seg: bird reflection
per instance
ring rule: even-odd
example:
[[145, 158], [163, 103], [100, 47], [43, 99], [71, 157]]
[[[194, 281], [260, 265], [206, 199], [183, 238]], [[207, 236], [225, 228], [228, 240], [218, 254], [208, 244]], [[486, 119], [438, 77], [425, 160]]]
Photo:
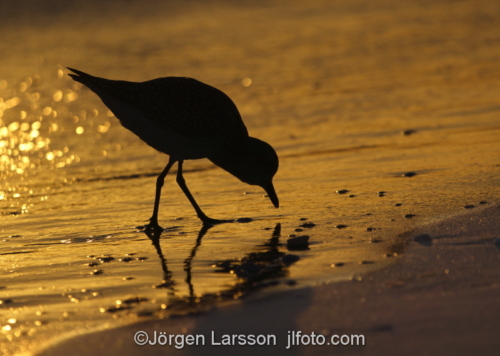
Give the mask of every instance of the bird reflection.
[[[156, 288], [168, 288], [173, 294], [175, 283], [172, 277], [172, 273], [168, 268], [166, 259], [161, 249], [160, 240], [161, 235], [164, 230], [161, 228], [152, 228], [148, 227], [143, 231], [150, 239], [159, 257], [163, 273], [163, 278], [162, 283], [156, 286]], [[188, 299], [191, 301], [195, 300], [194, 288], [191, 281], [191, 263], [196, 254], [196, 252], [201, 243], [203, 237], [212, 226], [210, 225], [203, 225], [198, 234], [198, 236], [189, 256], [184, 262], [184, 271], [186, 271], [186, 282], [188, 285], [189, 291], [189, 295]]]
[[189, 300], [194, 303], [195, 299], [194, 295], [194, 289], [192, 283], [192, 261], [196, 255], [197, 249], [201, 245], [201, 241], [203, 237], [212, 226], [210, 225], [204, 225], [201, 229], [198, 234], [195, 245], [192, 249], [190, 255], [185, 259], [184, 264], [184, 270], [186, 273], [186, 278], [185, 280], [188, 285], [189, 289]]
[[172, 272], [168, 270], [167, 261], [162, 252], [160, 244], [160, 238], [163, 231], [164, 230], [160, 228], [154, 229], [145, 228], [144, 233], [151, 239], [152, 243], [155, 248], [160, 260], [163, 273], [163, 280], [161, 284], [156, 286], [156, 288], [168, 288], [173, 291], [174, 282], [172, 278]]
[[281, 232], [281, 224], [277, 223], [272, 233], [271, 239], [257, 249], [258, 251], [249, 253], [239, 260], [232, 260], [218, 261], [215, 265], [220, 269], [216, 272], [223, 273], [232, 273], [239, 277], [240, 281], [236, 286], [239, 292], [248, 291], [252, 288], [262, 287], [279, 283], [278, 278], [285, 277], [288, 273], [288, 260], [287, 255], [279, 250], [280, 245], [279, 240]]
[[[192, 269], [193, 261], [205, 235], [213, 226], [203, 225], [199, 232], [189, 255], [184, 261], [185, 280], [190, 294], [184, 298], [176, 298], [174, 303], [169, 303], [169, 307], [184, 308], [191, 306], [199, 307], [226, 299], [238, 299], [254, 290], [278, 284], [280, 280], [288, 275], [288, 267], [299, 259], [280, 250], [285, 249], [279, 241], [281, 233], [281, 224], [277, 223], [271, 234], [271, 238], [265, 243], [256, 247], [256, 251], [250, 252], [240, 259], [214, 261], [213, 266], [217, 268], [215, 273], [229, 273], [238, 277], [238, 281], [232, 286], [217, 293], [207, 293], [201, 296], [195, 293], [195, 287], [192, 282]], [[144, 233], [150, 238], [160, 259], [163, 275], [163, 281], [155, 288], [167, 288], [170, 296], [175, 297], [175, 283], [172, 277], [172, 272], [168, 269], [167, 262], [160, 245], [161, 229], [145, 229]]]

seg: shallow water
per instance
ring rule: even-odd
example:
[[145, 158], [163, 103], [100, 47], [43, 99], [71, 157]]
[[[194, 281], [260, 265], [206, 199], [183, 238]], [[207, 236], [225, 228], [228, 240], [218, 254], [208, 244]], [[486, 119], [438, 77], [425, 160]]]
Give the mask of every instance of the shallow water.
[[[34, 351], [60, 337], [154, 317], [206, 308], [216, 303], [241, 298], [257, 288], [272, 291], [362, 277], [363, 273], [396, 261], [406, 248], [402, 233], [413, 226], [467, 207], [498, 201], [500, 164], [498, 60], [500, 56], [499, 4], [492, 1], [433, 2], [421, 1], [404, 4], [394, 1], [320, 2], [190, 2], [180, 6], [168, 2], [160, 8], [149, 8], [132, 1], [121, 7], [92, 3], [84, 10], [76, 3], [60, 3], [56, 11], [17, 7], [11, 20], [4, 23], [0, 80], [0, 212], [0, 251], [1, 349], [6, 354]], [[168, 229], [161, 236], [159, 249], [139, 227], [145, 224], [152, 211], [155, 180], [168, 160], [123, 128], [96, 96], [67, 77], [65, 66], [77, 68], [98, 76], [137, 81], [170, 75], [195, 77], [224, 91], [236, 102], [251, 135], [271, 143], [279, 153], [280, 168], [274, 182], [282, 206], [275, 210], [260, 188], [246, 185], [206, 160], [185, 162], [185, 181], [207, 215], [219, 219], [251, 217], [253, 222], [218, 225], [204, 232], [191, 206], [176, 184], [172, 173], [166, 178], [160, 210], [160, 224]], [[309, 235], [309, 249], [292, 251], [285, 244], [290, 235]], [[298, 226], [312, 220], [314, 227]]]

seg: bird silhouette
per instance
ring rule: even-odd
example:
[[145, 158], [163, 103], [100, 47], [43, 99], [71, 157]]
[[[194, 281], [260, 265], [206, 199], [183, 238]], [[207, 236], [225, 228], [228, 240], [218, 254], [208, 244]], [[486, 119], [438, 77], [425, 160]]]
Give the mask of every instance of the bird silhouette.
[[185, 182], [182, 172], [184, 160], [190, 160], [206, 158], [247, 184], [260, 186], [265, 190], [274, 206], [279, 208], [279, 201], [273, 185], [272, 180], [278, 169], [279, 160], [275, 151], [269, 144], [256, 138], [250, 137], [236, 106], [228, 96], [218, 89], [191, 78], [183, 77], [165, 77], [142, 82], [134, 82], [106, 79], [90, 75], [76, 69], [68, 68], [73, 74], [69, 74], [74, 80], [85, 85], [96, 94], [120, 121], [123, 126], [134, 133], [153, 148], [169, 155], [169, 161], [157, 180], [153, 213], [148, 227], [158, 228], [158, 214], [161, 192], [165, 177], [174, 163], [178, 163], [177, 177], [176, 181], [194, 208], [200, 220], [207, 225], [233, 221], [212, 219], [205, 215], [191, 194]]

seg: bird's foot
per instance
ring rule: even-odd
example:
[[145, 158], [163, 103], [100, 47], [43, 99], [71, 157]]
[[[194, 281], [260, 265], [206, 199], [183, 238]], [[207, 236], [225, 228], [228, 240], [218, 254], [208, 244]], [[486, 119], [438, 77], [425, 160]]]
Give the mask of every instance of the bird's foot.
[[157, 219], [150, 218], [150, 222], [145, 228], [145, 232], [150, 233], [157, 234], [163, 232], [164, 230], [158, 223]]
[[232, 223], [235, 221], [233, 220], [222, 220], [209, 218], [206, 216], [202, 216], [204, 217], [200, 217], [200, 218], [204, 225], [212, 226], [214, 225], [226, 223]]

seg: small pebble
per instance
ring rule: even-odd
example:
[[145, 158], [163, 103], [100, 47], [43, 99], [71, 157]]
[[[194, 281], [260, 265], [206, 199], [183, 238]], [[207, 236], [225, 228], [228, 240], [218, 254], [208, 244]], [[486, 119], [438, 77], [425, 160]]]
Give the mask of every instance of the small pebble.
[[339, 224], [335, 226], [337, 229], [342, 229], [347, 227], [347, 225], [343, 224]]
[[414, 217], [417, 215], [413, 214], [407, 214], [405, 215], [404, 216], [404, 217], [409, 219]]
[[89, 274], [95, 275], [99, 275], [103, 273], [103, 270], [97, 269], [95, 270]]
[[409, 129], [401, 131], [401, 135], [407, 136], [415, 134], [416, 131], [412, 129]]
[[304, 230], [300, 228], [297, 228], [292, 231], [297, 232], [301, 232]]
[[467, 209], [471, 209], [475, 207], [475, 206], [471, 204], [469, 205], [465, 205], [464, 208]]
[[297, 236], [294, 234], [290, 234], [289, 233], [288, 237], [292, 238]]
[[374, 262], [375, 261], [364, 260], [362, 261], [360, 261], [359, 264], [373, 264]]
[[480, 201], [479, 204], [486, 204], [489, 202], [484, 201]]
[[3, 305], [12, 303], [14, 301], [11, 299], [0, 299], [0, 305]]
[[428, 234], [422, 234], [415, 237], [414, 240], [416, 242], [426, 246], [430, 246], [432, 243], [432, 237]]
[[119, 261], [125, 262], [129, 262], [135, 259], [131, 257], [127, 257], [119, 259]]
[[282, 262], [287, 265], [293, 264], [293, 263], [297, 262], [300, 258], [298, 256], [294, 255], [286, 255], [282, 258]]
[[346, 264], [342, 262], [339, 262], [331, 264], [331, 267], [341, 267], [345, 265]]
[[309, 243], [309, 237], [308, 235], [305, 235], [296, 237], [287, 240], [287, 248], [290, 250], [301, 250], [308, 249]]
[[86, 265], [90, 267], [94, 267], [98, 265], [99, 265], [99, 263], [93, 262], [89, 263]]
[[253, 219], [248, 217], [244, 217], [246, 218], [239, 218], [235, 221], [238, 223], [248, 223], [253, 221]]
[[312, 222], [307, 222], [301, 225], [298, 226], [306, 228], [311, 228], [315, 226], [317, 226]]
[[165, 280], [160, 284], [151, 286], [153, 287], [152, 288], [158, 289], [163, 288], [170, 288], [174, 282]]
[[297, 219], [300, 221], [305, 221], [308, 219], [304, 217]]
[[144, 261], [148, 259], [148, 257], [137, 257], [136, 260], [140, 261]]
[[110, 261], [114, 260], [114, 257], [108, 256], [104, 256], [106, 257], [97, 257], [96, 259], [104, 263], [110, 262]]
[[384, 197], [386, 192], [382, 191], [381, 191], [376, 194], [380, 197]]
[[377, 238], [374, 238], [370, 239], [370, 242], [373, 243], [378, 243], [382, 241], [381, 239]]
[[416, 175], [416, 173], [414, 172], [407, 172], [402, 175], [404, 177], [412, 177]]
[[400, 203], [397, 203], [394, 205], [398, 207], [401, 206], [403, 205]]
[[373, 231], [377, 229], [373, 227], [369, 227], [365, 229], [367, 230], [365, 231], [370, 231], [368, 232]]
[[347, 196], [350, 198], [356, 197], [357, 196], [352, 194]]
[[346, 189], [340, 189], [342, 190], [337, 190], [336, 193], [339, 194], [345, 194], [350, 191]]
[[111, 307], [104, 309], [105, 312], [112, 313], [128, 309], [131, 307], [118, 306], [120, 307]]
[[135, 297], [133, 298], [129, 298], [122, 301], [121, 300], [121, 304], [134, 304], [144, 302], [149, 300], [147, 298], [139, 297]]

